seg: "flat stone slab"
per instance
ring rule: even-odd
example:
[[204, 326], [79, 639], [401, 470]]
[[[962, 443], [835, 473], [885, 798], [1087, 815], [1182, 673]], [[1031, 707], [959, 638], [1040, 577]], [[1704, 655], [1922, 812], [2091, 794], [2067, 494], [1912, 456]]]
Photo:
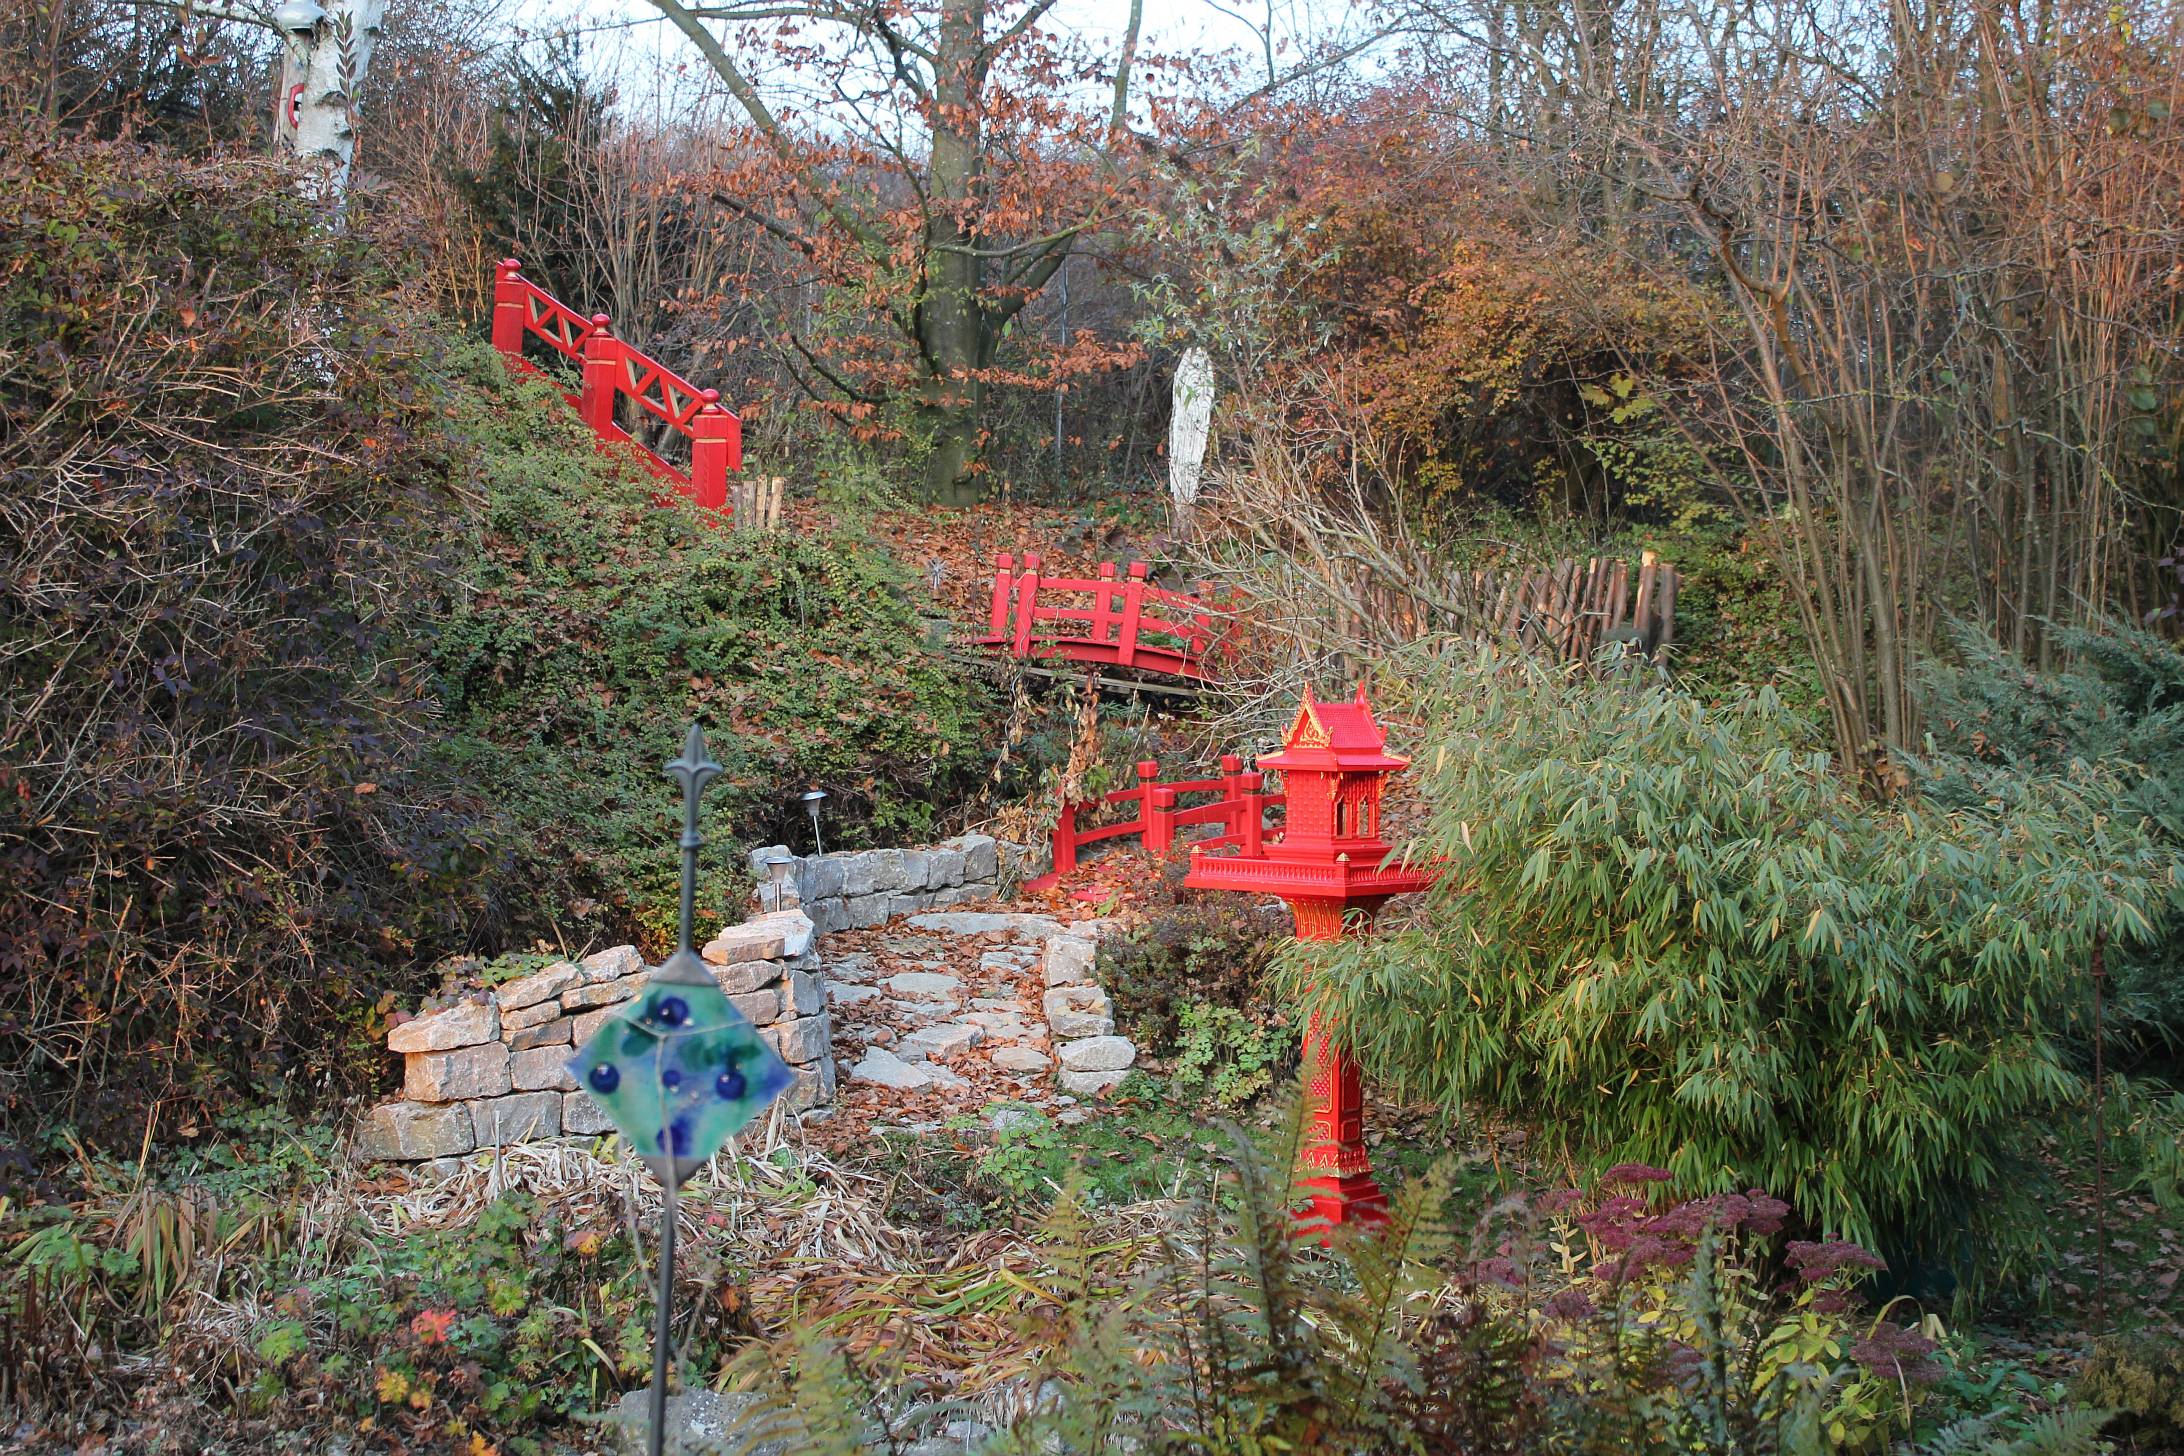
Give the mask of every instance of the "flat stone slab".
[[851, 1079], [897, 1090], [917, 1090], [933, 1086], [961, 1086], [963, 1079], [943, 1068], [922, 1064], [911, 1064], [882, 1049], [872, 1047], [848, 1074]]
[[1052, 1064], [1051, 1058], [1034, 1048], [1019, 1046], [1004, 1046], [991, 1053], [990, 1060], [997, 1067], [1003, 1070], [1020, 1073], [1034, 1073], [1046, 1071]]
[[586, 981], [595, 983], [614, 980], [643, 969], [642, 958], [634, 946], [624, 945], [606, 949], [583, 958], [579, 963]]
[[467, 1107], [459, 1103], [424, 1105], [408, 1102], [392, 1102], [373, 1107], [359, 1123], [354, 1148], [361, 1159], [419, 1160], [458, 1155], [471, 1151], [475, 1145], [474, 1125]]
[[1060, 1046], [1059, 1054], [1062, 1065], [1068, 1072], [1107, 1072], [1128, 1070], [1134, 1063], [1137, 1050], [1131, 1042], [1121, 1036], [1103, 1035], [1067, 1042]]
[[941, 997], [952, 998], [961, 993], [962, 981], [956, 976], [933, 972], [914, 971], [899, 973], [888, 978], [883, 984], [890, 990], [906, 997], [923, 998]]
[[952, 1019], [957, 1015], [958, 1004], [952, 1000], [944, 1001], [909, 1000], [888, 1002], [888, 1008], [898, 1015], [915, 1020], [927, 1021]]
[[851, 1005], [881, 995], [879, 988], [868, 985], [840, 982], [829, 982], [828, 993], [831, 1004], [838, 1006]]
[[501, 1011], [506, 1013], [536, 1006], [560, 994], [583, 979], [582, 970], [573, 963], [563, 962], [496, 988], [494, 994]]
[[386, 1041], [390, 1050], [404, 1054], [447, 1051], [494, 1041], [500, 1034], [499, 1006], [490, 998], [466, 1001], [410, 1020], [392, 1029]]
[[1043, 970], [1045, 984], [1050, 987], [1085, 983], [1092, 980], [1096, 954], [1096, 942], [1074, 935], [1061, 935], [1048, 938], [1044, 945]]
[[1128, 1071], [1062, 1071], [1057, 1076], [1057, 1084], [1065, 1091], [1081, 1097], [1102, 1095], [1128, 1076]]
[[405, 1059], [404, 1096], [412, 1102], [443, 1103], [478, 1097], [495, 1097], [510, 1092], [510, 1053], [505, 1045], [497, 1041], [444, 1052], [409, 1053]]
[[1035, 939], [1064, 932], [1067, 927], [1053, 917], [1024, 913], [962, 911], [940, 911], [912, 916], [907, 922], [911, 927], [957, 936], [968, 936], [999, 932]]
[[902, 1053], [906, 1060], [912, 1056], [924, 1058], [953, 1056], [969, 1050], [985, 1039], [985, 1032], [979, 1027], [957, 1023], [942, 1023], [925, 1027], [905, 1037], [902, 1043]]
[[1115, 1030], [1110, 1004], [1103, 990], [1095, 985], [1058, 986], [1046, 992], [1043, 1001], [1043, 1009], [1051, 1029], [1057, 1037], [1071, 1038], [1107, 1036]]
[[872, 954], [861, 952], [850, 952], [828, 959], [827, 974], [832, 981], [864, 982], [870, 980], [877, 967], [877, 960]]

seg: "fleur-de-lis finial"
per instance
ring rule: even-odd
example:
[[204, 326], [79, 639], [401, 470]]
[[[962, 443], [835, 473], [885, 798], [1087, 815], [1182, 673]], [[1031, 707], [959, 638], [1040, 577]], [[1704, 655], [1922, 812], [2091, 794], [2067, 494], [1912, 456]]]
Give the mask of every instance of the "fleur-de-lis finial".
[[704, 842], [699, 830], [699, 801], [707, 785], [723, 771], [722, 766], [711, 758], [700, 726], [694, 721], [689, 729], [681, 756], [665, 765], [665, 772], [681, 784], [684, 791], [684, 826], [681, 838], [682, 866], [678, 949], [684, 953], [692, 950], [697, 854]]

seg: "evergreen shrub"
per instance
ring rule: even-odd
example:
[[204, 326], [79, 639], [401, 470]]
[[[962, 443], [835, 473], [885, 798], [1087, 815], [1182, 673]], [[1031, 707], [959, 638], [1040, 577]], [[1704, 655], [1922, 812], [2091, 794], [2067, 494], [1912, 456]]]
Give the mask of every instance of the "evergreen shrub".
[[[740, 531], [688, 506], [661, 507], [658, 485], [629, 460], [598, 457], [582, 424], [542, 381], [507, 382], [491, 350], [479, 344], [451, 361], [467, 393], [450, 429], [467, 444], [481, 477], [485, 509], [466, 549], [472, 563], [449, 600], [432, 649], [440, 696], [454, 731], [447, 755], [467, 780], [486, 788], [508, 813], [519, 884], [542, 916], [590, 900], [613, 933], [671, 933], [680, 803], [659, 766], [679, 748], [682, 724], [697, 718], [725, 772], [706, 795], [707, 833], [718, 844], [808, 843], [810, 831], [797, 795], [810, 786], [827, 790], [824, 829], [829, 847], [913, 842], [940, 832], [943, 812], [985, 773], [982, 739], [996, 716], [990, 688], [928, 652], [900, 570], [881, 545], [848, 535]], [[716, 850], [706, 858], [707, 904], [734, 915], [750, 885], [739, 855]]]
[[[1983, 633], [1961, 622], [1952, 628], [1952, 659], [1929, 663], [1921, 679], [1928, 734], [1921, 786], [1939, 801], [1974, 806], [1994, 798], [1997, 784], [2031, 777], [2058, 781], [2090, 796], [2106, 796], [2110, 813], [2141, 824], [2174, 854], [2184, 849], [2184, 652], [2152, 634], [2115, 622], [2101, 628], [2054, 627], [2049, 635], [2066, 662], [2059, 670], [2039, 672]], [[2109, 959], [2114, 979], [2103, 1025], [2118, 1066], [2171, 1071], [2184, 1044], [2184, 916], [2170, 916], [2152, 944], [2122, 948]]]
[[2106, 800], [2057, 781], [2023, 785], [1979, 808], [1861, 801], [1813, 747], [1810, 728], [1765, 691], [1712, 708], [1665, 684], [1593, 679], [1532, 664], [1440, 665], [1403, 663], [1422, 722], [1413, 771], [1430, 813], [1407, 855], [1444, 866], [1420, 914], [1370, 941], [1296, 948], [1276, 972], [1288, 994], [1335, 1017], [1374, 1076], [1398, 1092], [1533, 1120], [1549, 1149], [1590, 1163], [1636, 1159], [1663, 1167], [1690, 1196], [1758, 1186], [1777, 1191], [1823, 1230], [1904, 1254], [1997, 1273], [2024, 1241], [2013, 1212], [2028, 1189], [2029, 1131], [2084, 1096], [2078, 1058], [2095, 930], [2120, 947], [2147, 943], [2179, 896], [2177, 860], [2141, 826], [2104, 813]]

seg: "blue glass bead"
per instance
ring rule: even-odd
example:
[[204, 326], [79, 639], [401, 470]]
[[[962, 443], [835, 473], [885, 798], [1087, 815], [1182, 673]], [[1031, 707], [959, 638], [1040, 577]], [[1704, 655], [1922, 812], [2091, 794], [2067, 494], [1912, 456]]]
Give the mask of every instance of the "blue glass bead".
[[747, 1085], [744, 1076], [739, 1072], [731, 1070], [721, 1074], [716, 1080], [716, 1093], [725, 1100], [734, 1100], [743, 1096]]
[[687, 1019], [689, 1009], [686, 1001], [680, 997], [670, 996], [661, 999], [655, 1006], [654, 1015], [661, 1024], [668, 1026], [677, 1026]]
[[682, 1074], [679, 1069], [669, 1068], [662, 1071], [661, 1076], [661, 1083], [664, 1088], [672, 1090], [678, 1087], [682, 1080]]
[[612, 1093], [619, 1086], [620, 1076], [618, 1069], [610, 1063], [602, 1063], [595, 1066], [590, 1070], [588, 1079], [593, 1090], [603, 1095]]

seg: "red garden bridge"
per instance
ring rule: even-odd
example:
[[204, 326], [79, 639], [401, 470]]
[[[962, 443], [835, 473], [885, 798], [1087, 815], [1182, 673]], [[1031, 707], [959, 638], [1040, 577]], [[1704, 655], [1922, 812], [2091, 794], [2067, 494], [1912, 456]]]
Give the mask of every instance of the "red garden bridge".
[[[602, 448], [619, 444], [635, 451], [651, 473], [703, 509], [728, 514], [728, 478], [742, 467], [741, 423], [737, 415], [721, 405], [718, 390], [700, 389], [614, 334], [607, 314], [581, 315], [523, 276], [518, 259], [500, 261], [493, 291], [492, 342], [513, 372], [542, 376], [545, 371], [524, 356], [525, 344], [533, 339], [581, 367], [581, 390], [562, 393], [591, 429]], [[625, 430], [616, 418], [623, 399], [690, 442], [688, 469], [673, 464]]]

